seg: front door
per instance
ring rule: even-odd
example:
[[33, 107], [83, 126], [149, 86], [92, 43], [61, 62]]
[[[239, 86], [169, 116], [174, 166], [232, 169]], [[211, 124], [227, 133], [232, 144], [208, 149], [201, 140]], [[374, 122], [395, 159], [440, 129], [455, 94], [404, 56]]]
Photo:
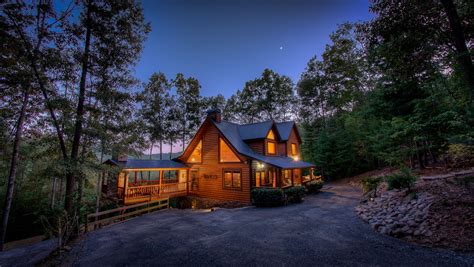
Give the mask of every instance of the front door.
[[196, 191], [198, 190], [199, 176], [198, 170], [191, 170], [190, 173], [190, 191]]

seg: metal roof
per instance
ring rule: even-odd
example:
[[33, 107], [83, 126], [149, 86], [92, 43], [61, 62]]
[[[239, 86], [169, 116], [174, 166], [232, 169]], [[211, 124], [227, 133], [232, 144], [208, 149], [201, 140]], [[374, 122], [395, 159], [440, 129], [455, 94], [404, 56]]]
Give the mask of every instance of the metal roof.
[[288, 140], [292, 129], [295, 124], [293, 121], [286, 121], [288, 122], [284, 122], [276, 123], [276, 127], [281, 139], [281, 141], [286, 141]]
[[225, 137], [237, 151], [241, 154], [246, 156], [280, 168], [288, 169], [293, 168], [306, 168], [315, 167], [314, 164], [298, 160], [298, 162], [289, 157], [270, 156], [266, 156], [259, 154], [255, 152], [244, 142], [239, 129], [242, 126], [224, 121], [217, 123], [213, 121], [214, 124]]
[[266, 138], [267, 135], [273, 124], [273, 121], [264, 121], [266, 122], [252, 123], [250, 124], [238, 125], [238, 131], [241, 138], [241, 139], [246, 140], [248, 140]]
[[113, 159], [106, 161], [107, 164], [107, 162], [120, 166], [125, 169], [158, 169], [162, 168], [164, 169], [168, 168], [173, 169], [187, 168], [189, 167], [185, 164], [177, 161], [171, 160], [151, 160], [133, 159], [129, 159], [126, 161], [120, 161], [112, 160]]

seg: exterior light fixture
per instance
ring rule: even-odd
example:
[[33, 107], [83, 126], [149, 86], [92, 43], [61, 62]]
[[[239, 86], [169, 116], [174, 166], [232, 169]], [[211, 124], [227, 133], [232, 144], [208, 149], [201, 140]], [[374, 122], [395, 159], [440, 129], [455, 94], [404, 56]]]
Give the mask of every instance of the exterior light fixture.
[[297, 156], [295, 156], [293, 157], [294, 161], [298, 161], [299, 159], [299, 157]]
[[194, 162], [195, 160], [195, 158], [192, 158], [191, 161]]

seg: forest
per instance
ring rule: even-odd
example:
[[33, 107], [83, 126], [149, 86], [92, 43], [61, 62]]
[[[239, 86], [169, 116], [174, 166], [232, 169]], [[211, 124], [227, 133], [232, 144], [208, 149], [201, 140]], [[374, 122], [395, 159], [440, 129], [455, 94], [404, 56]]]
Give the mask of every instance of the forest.
[[[473, 166], [474, 162], [474, 70], [472, 62], [472, 49], [474, 45], [474, 2], [464, 0], [402, 1], [372, 0], [369, 6], [374, 19], [364, 22], [348, 22], [338, 25], [323, 53], [310, 59], [298, 82], [270, 69], [263, 70], [226, 99], [223, 95], [202, 96], [199, 77], [187, 77], [180, 73], [170, 78], [158, 70], [143, 84], [134, 75], [135, 68], [152, 25], [146, 21], [141, 5], [135, 1], [67, 1], [61, 5], [42, 0], [33, 2], [9, 1], [0, 3], [0, 196], [3, 206], [0, 227], [0, 250], [6, 242], [51, 232], [51, 225], [66, 220], [71, 233], [77, 230], [85, 213], [107, 208], [105, 203], [99, 203], [97, 188], [104, 171], [112, 171], [100, 163], [118, 153], [125, 153], [138, 158], [167, 158], [184, 149], [205, 116], [207, 109], [222, 109], [224, 119], [238, 123], [248, 123], [266, 120], [296, 120], [303, 136], [303, 160], [314, 163], [325, 180], [332, 180], [387, 166], [417, 168]], [[170, 154], [162, 150], [171, 146]]]

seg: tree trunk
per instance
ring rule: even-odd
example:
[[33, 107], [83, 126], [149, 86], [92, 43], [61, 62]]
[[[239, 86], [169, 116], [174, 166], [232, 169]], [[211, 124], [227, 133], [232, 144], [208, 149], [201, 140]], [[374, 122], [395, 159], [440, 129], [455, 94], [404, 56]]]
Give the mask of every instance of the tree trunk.
[[[79, 92], [78, 103], [76, 111], [76, 115], [75, 128], [72, 146], [71, 155], [71, 160], [73, 165], [77, 164], [78, 155], [80, 144], [81, 139], [83, 122], [84, 112], [85, 93], [86, 85], [86, 80], [89, 66], [88, 65], [90, 48], [91, 30], [90, 20], [91, 18], [91, 1], [87, 4], [86, 27], [86, 32], [84, 52], [82, 59], [81, 80], [80, 78]], [[69, 216], [72, 216], [74, 212], [74, 197], [73, 197], [75, 189], [75, 175], [74, 170], [68, 170], [66, 184], [66, 190], [65, 209]]]
[[51, 199], [50, 208], [53, 209], [55, 205], [55, 201], [56, 189], [57, 178], [55, 176], [52, 181]]
[[170, 140], [170, 150], [169, 159], [171, 160], [172, 159], [173, 147], [173, 140]]
[[160, 160], [162, 160], [162, 150], [163, 142], [164, 141], [160, 140]]
[[3, 251], [6, 234], [8, 223], [9, 215], [12, 203], [14, 190], [15, 179], [16, 175], [19, 156], [19, 151], [22, 135], [25, 118], [26, 110], [28, 104], [29, 98], [29, 94], [28, 90], [25, 90], [23, 101], [17, 125], [16, 130], [14, 141], [11, 161], [10, 168], [7, 185], [7, 189], [3, 211], [2, 215], [2, 219], [0, 223], [0, 251]]
[[[154, 144], [152, 143], [150, 147], [149, 159], [151, 160], [152, 158], [152, 151]], [[151, 173], [152, 172], [148, 171], [148, 181], [152, 180], [151, 179]]]
[[470, 54], [466, 44], [466, 40], [464, 34], [462, 25], [455, 6], [452, 0], [440, 0], [443, 6], [446, 14], [448, 18], [453, 37], [453, 38], [458, 55], [456, 57], [462, 73], [464, 77], [466, 84], [469, 88], [471, 96], [471, 103], [474, 103], [474, 70]]
[[424, 169], [425, 166], [424, 166], [422, 154], [420, 153], [420, 149], [418, 144], [419, 143], [415, 141], [416, 152], [417, 160], [418, 160], [420, 169]]

